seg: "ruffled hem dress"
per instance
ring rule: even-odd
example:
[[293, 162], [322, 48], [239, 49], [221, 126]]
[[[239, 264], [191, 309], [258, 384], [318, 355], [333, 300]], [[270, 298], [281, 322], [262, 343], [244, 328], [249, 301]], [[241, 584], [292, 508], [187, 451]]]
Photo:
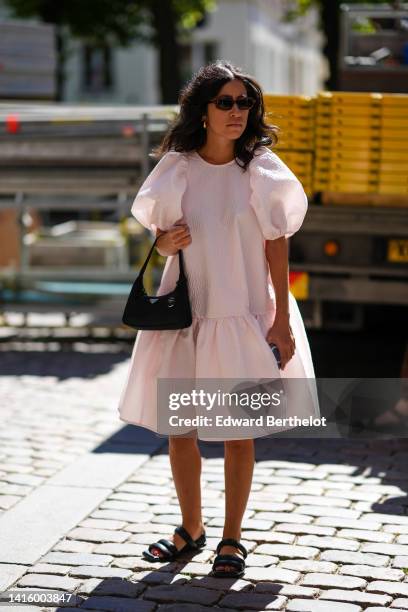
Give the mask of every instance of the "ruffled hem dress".
[[[295, 353], [282, 371], [278, 368], [275, 357], [266, 340], [266, 335], [275, 318], [275, 296], [265, 252], [265, 241], [293, 235], [301, 226], [307, 210], [308, 202], [300, 181], [275, 153], [265, 146], [258, 149], [245, 172], [234, 160], [218, 165], [207, 162], [196, 152], [167, 152], [154, 167], [138, 191], [131, 209], [132, 215], [155, 235], [156, 229], [169, 229], [174, 223], [182, 221], [188, 223], [192, 241], [183, 251], [193, 321], [190, 327], [177, 330], [138, 330], [118, 408], [120, 420], [146, 428], [161, 435], [158, 419], [157, 382], [161, 379], [249, 379], [302, 379], [307, 381], [308, 392], [294, 393], [287, 401], [284, 416], [297, 415], [301, 418], [320, 416], [312, 357], [303, 321], [295, 297], [289, 291], [289, 307], [290, 321], [296, 344]], [[167, 257], [157, 295], [163, 295], [173, 290], [179, 276], [178, 255]], [[197, 438], [209, 441], [220, 441], [219, 432], [197, 426]], [[292, 428], [283, 426], [274, 428], [271, 433]], [[241, 439], [266, 435], [261, 433], [249, 436], [243, 433]], [[232, 439], [240, 438], [239, 429], [235, 428]], [[191, 417], [197, 413], [191, 405]]]

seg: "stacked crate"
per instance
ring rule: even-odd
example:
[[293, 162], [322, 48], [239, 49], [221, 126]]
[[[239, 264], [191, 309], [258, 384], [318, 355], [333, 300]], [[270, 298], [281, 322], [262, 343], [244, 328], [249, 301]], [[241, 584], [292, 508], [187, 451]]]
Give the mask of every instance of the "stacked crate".
[[313, 162], [314, 140], [314, 117], [315, 101], [312, 97], [306, 96], [264, 94], [265, 117], [266, 123], [277, 125], [279, 129], [278, 137], [279, 141], [275, 147], [271, 147], [282, 160], [292, 171], [301, 182], [308, 197], [313, 196]]
[[315, 163], [313, 181], [313, 192], [362, 193], [377, 193], [378, 184], [381, 154], [381, 123], [382, 99], [380, 94], [370, 93], [338, 92], [322, 92], [317, 95], [315, 141]]
[[381, 107], [381, 153], [379, 167], [378, 194], [408, 196], [408, 94], [382, 94]]

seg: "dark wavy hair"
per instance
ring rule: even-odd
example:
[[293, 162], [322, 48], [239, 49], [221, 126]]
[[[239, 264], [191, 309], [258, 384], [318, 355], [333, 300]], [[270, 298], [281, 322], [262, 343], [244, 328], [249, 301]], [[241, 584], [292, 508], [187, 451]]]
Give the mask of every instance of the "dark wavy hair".
[[264, 119], [265, 113], [262, 88], [254, 78], [229, 62], [224, 60], [217, 60], [200, 68], [183, 88], [180, 93], [178, 101], [180, 108], [179, 114], [171, 123], [160, 145], [153, 150], [153, 157], [160, 158], [171, 149], [180, 152], [196, 151], [206, 143], [206, 131], [202, 123], [202, 115], [206, 114], [208, 101], [216, 96], [224, 84], [235, 79], [240, 79], [243, 83], [249, 96], [255, 98], [255, 105], [249, 110], [246, 128], [240, 137], [235, 140], [234, 147], [235, 161], [245, 171], [248, 165], [254, 156], [256, 150], [262, 146], [275, 145], [278, 140], [277, 134], [279, 127], [267, 124]]

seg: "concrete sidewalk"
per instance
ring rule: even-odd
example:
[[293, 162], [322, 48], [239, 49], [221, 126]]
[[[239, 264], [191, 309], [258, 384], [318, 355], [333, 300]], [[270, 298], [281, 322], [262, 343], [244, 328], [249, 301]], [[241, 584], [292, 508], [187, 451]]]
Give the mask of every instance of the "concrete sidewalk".
[[[257, 459], [252, 489], [243, 524], [242, 541], [249, 552], [245, 577], [239, 580], [209, 578], [216, 545], [221, 537], [224, 513], [223, 444], [200, 443], [203, 456], [202, 487], [207, 546], [201, 553], [170, 563], [150, 564], [140, 555], [150, 542], [170, 535], [181, 519], [171, 476], [166, 440], [119, 421], [116, 406], [127, 368], [126, 356], [109, 349], [84, 349], [79, 352], [27, 352], [0, 354], [4, 375], [1, 380], [2, 420], [0, 463], [0, 592], [9, 589], [22, 592], [55, 590], [72, 594], [68, 610], [79, 607], [93, 610], [171, 612], [221, 610], [260, 610], [374, 612], [385, 609], [408, 610], [408, 559], [407, 442], [386, 440], [373, 441], [282, 439], [256, 440]], [[15, 610], [54, 610], [60, 608], [23, 605]]]

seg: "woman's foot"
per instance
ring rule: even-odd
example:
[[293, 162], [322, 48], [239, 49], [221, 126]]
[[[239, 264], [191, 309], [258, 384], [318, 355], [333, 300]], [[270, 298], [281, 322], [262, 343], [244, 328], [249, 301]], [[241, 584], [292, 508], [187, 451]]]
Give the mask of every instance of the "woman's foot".
[[[202, 522], [197, 526], [190, 526], [184, 523], [182, 525], [187, 531], [191, 536], [193, 540], [197, 540], [201, 536], [205, 530], [203, 523]], [[176, 546], [177, 550], [181, 550], [186, 545], [186, 541], [175, 531], [170, 537], [166, 538]], [[160, 549], [152, 545], [150, 551], [153, 555], [161, 558], [165, 556], [165, 553]]]
[[[225, 545], [221, 547], [219, 554], [231, 554], [236, 555], [240, 558], [244, 559], [244, 557], [241, 551], [236, 547], [228, 545]], [[237, 570], [236, 569], [236, 567], [232, 565], [223, 564], [219, 564], [218, 566], [217, 564], [217, 571], [224, 571], [228, 572]]]
[[[239, 577], [243, 575], [245, 570], [245, 560], [248, 554], [246, 549], [238, 539], [232, 538], [224, 538], [218, 543], [216, 551], [217, 554], [213, 562], [213, 575], [220, 576], [223, 574], [230, 577]], [[237, 561], [231, 563], [231, 559], [227, 558], [222, 558], [224, 555], [231, 556]]]

